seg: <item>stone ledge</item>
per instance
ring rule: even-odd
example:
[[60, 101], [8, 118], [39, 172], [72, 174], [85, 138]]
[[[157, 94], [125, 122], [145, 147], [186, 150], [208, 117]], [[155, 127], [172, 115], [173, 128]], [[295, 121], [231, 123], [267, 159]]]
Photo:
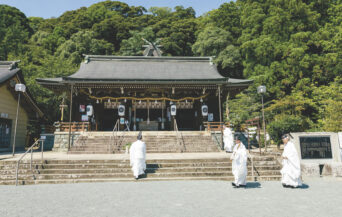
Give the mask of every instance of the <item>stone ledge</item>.
[[316, 177], [320, 177], [320, 171], [319, 164], [317, 163], [301, 163], [301, 172], [303, 176]]
[[325, 176], [342, 177], [342, 163], [333, 162], [331, 163], [324, 164], [322, 175]]

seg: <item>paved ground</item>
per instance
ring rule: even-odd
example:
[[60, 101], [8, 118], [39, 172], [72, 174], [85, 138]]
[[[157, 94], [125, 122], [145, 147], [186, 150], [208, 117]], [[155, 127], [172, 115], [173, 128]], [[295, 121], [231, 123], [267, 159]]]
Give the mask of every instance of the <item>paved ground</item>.
[[117, 183], [69, 184], [53, 185], [13, 186], [0, 186], [0, 217], [28, 216], [41, 217], [101, 217], [105, 216], [150, 217], [218, 217], [228, 216], [235, 217], [241, 216], [246, 217], [257, 217], [261, 216], [280, 217], [314, 217], [318, 216], [327, 217], [342, 217], [342, 181], [335, 179], [317, 179], [315, 180], [306, 180], [307, 185], [301, 189], [283, 189], [278, 182], [249, 183], [247, 189], [233, 189], [229, 182], [219, 181], [187, 181], [165, 182], [139, 182]]

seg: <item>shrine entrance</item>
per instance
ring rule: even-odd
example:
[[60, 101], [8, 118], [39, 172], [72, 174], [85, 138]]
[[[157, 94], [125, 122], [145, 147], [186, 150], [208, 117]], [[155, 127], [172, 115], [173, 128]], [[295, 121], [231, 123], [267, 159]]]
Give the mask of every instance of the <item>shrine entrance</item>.
[[68, 126], [91, 126], [86, 129], [93, 131], [112, 131], [115, 125], [119, 126], [119, 130], [166, 131], [173, 131], [176, 126], [178, 130], [194, 131], [203, 130], [205, 123], [209, 121], [223, 123], [222, 104], [228, 94], [232, 97], [251, 84], [251, 80], [233, 79], [222, 76], [218, 71], [211, 57], [189, 57], [137, 56], [108, 56], [86, 55], [78, 71], [72, 75], [61, 78], [36, 79], [38, 83], [52, 90], [58, 94], [63, 94], [68, 97], [69, 105], [68, 117], [62, 117], [61, 122], [68, 121]]

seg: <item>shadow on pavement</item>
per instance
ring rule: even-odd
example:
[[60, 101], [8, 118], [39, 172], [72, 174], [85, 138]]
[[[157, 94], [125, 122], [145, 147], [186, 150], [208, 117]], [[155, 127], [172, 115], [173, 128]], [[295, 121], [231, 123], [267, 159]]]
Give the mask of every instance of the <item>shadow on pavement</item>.
[[302, 186], [298, 187], [300, 189], [308, 189], [309, 187], [309, 185], [303, 183]]
[[251, 182], [247, 183], [245, 188], [248, 189], [257, 188], [261, 188], [261, 184], [258, 182]]

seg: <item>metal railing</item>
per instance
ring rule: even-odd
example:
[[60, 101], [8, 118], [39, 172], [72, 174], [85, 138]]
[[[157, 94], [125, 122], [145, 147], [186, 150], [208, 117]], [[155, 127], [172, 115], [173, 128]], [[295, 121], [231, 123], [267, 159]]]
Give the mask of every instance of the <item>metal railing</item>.
[[185, 145], [182, 134], [178, 129], [178, 127], [176, 119], [174, 119], [174, 129], [176, 133], [177, 142], [179, 147], [180, 147], [180, 152], [184, 152], [186, 150]]
[[214, 136], [216, 144], [219, 150], [224, 150], [223, 145], [224, 147], [224, 145], [221, 138], [223, 135], [221, 134], [219, 134], [220, 136], [219, 140], [217, 137], [217, 132], [215, 131], [210, 131], [212, 132], [208, 132], [210, 133], [213, 138]]
[[257, 169], [255, 168], [254, 163], [253, 156], [248, 153], [248, 159], [251, 163], [252, 171], [252, 177], [254, 181], [257, 181], [255, 174], [256, 171], [257, 175], [257, 176], [261, 176], [260, 175]]
[[118, 119], [115, 124], [113, 130], [111, 138], [110, 147], [110, 151], [111, 153], [115, 153], [115, 151], [120, 151], [122, 143], [122, 142], [124, 139], [124, 131], [122, 131], [120, 137], [118, 133], [120, 130], [120, 124], [119, 119]]
[[30, 146], [28, 150], [23, 154], [22, 155], [17, 162], [16, 169], [16, 187], [18, 184], [18, 179], [19, 167], [21, 160], [25, 157], [28, 152], [31, 152], [30, 165], [30, 169], [34, 178], [35, 178], [33, 172], [32, 168], [33, 154], [33, 149], [40, 141], [41, 143], [41, 163], [43, 166], [44, 160], [43, 161], [44, 144], [44, 140], [37, 139], [34, 144]]

